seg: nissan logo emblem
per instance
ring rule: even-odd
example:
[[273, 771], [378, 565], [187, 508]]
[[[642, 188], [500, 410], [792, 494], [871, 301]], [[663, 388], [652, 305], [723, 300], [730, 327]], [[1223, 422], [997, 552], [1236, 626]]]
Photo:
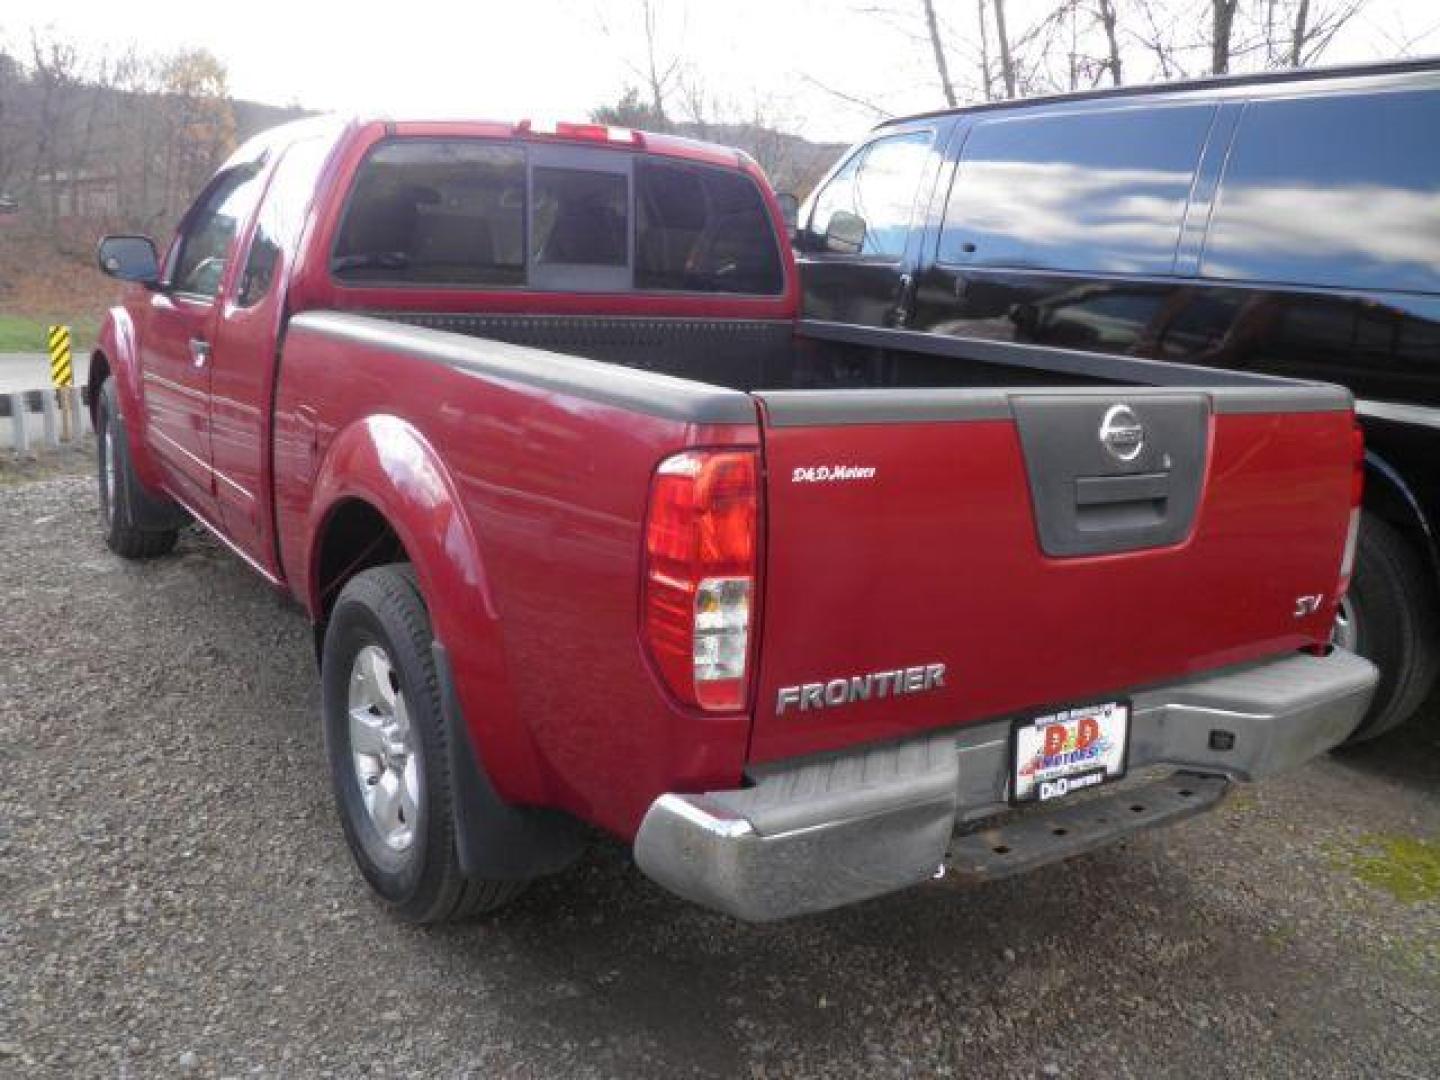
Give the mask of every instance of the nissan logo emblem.
[[1117, 404], [1110, 407], [1104, 415], [1099, 430], [1100, 443], [1115, 460], [1122, 462], [1133, 462], [1143, 450], [1145, 439], [1145, 429], [1135, 412], [1127, 404]]

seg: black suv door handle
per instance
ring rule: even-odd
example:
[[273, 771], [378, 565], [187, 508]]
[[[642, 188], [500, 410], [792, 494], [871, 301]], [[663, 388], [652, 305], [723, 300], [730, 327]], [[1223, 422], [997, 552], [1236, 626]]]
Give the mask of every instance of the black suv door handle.
[[895, 305], [892, 317], [893, 326], [902, 327], [908, 323], [913, 313], [913, 308], [916, 284], [914, 275], [908, 272], [900, 274], [895, 294]]

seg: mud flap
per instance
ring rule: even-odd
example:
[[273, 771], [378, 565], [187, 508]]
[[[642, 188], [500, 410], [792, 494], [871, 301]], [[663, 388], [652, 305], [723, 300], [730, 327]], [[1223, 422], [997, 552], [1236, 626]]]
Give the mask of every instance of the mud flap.
[[114, 501], [111, 512], [118, 515], [125, 526], [147, 532], [163, 532], [183, 528], [190, 520], [190, 515], [177, 503], [161, 495], [150, 492], [139, 481], [130, 460], [129, 432], [124, 419], [117, 410], [110, 420], [117, 428], [117, 437], [111, 442], [118, 461], [111, 463], [116, 489], [111, 496]]
[[442, 643], [435, 641], [431, 647], [441, 690], [443, 719], [446, 731], [452, 799], [455, 815], [457, 853], [462, 870], [470, 878], [496, 880], [523, 880], [560, 871], [571, 865], [583, 850], [584, 829], [574, 818], [555, 810], [518, 807], [505, 803], [498, 795], [484, 771], [470, 739], [454, 686], [448, 655]]

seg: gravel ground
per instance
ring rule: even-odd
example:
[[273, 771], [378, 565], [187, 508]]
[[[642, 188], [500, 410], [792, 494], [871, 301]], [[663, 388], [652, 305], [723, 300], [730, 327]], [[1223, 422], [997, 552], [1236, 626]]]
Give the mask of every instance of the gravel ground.
[[600, 840], [575, 871], [537, 885], [502, 916], [458, 928], [424, 932], [392, 922], [371, 900], [349, 861], [330, 803], [318, 729], [316, 681], [303, 617], [203, 535], [186, 534], [174, 558], [127, 565], [100, 546], [91, 481], [72, 477], [0, 486], [0, 737], [7, 752], [0, 806], [0, 1076], [1018, 1076], [1435, 1076], [1440, 1073], [1440, 725], [1414, 727], [1376, 745], [1243, 792], [1217, 813], [1027, 877], [978, 888], [943, 882], [825, 916], [756, 929], [710, 915], [662, 893], [635, 870], [622, 846]]

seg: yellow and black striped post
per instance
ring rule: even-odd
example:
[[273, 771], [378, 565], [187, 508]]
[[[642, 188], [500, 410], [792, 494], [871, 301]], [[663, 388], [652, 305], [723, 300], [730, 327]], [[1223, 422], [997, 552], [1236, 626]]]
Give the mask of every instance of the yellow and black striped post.
[[52, 384], [57, 389], [71, 387], [73, 383], [72, 343], [70, 326], [53, 325], [48, 327], [48, 341]]
[[72, 340], [70, 327], [65, 325], [50, 325], [48, 329], [48, 344], [52, 384], [56, 391], [62, 422], [62, 438], [67, 441], [72, 437], [70, 400], [73, 384]]

